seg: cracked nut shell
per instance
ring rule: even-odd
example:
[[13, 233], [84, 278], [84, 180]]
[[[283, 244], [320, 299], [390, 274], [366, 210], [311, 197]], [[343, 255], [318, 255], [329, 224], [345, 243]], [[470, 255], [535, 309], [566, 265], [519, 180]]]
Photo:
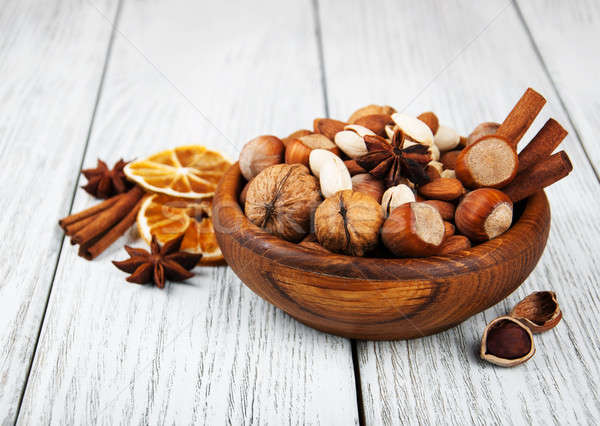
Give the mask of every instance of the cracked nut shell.
[[540, 333], [554, 328], [562, 319], [562, 313], [557, 300], [556, 294], [551, 291], [539, 291], [529, 295], [519, 302], [511, 311], [510, 316], [516, 318], [530, 329], [534, 333]]
[[338, 192], [324, 201], [317, 209], [315, 215], [315, 234], [320, 244], [328, 250], [353, 256], [361, 256], [377, 247], [379, 231], [384, 219], [382, 208], [370, 195], [350, 190], [345, 190]]
[[321, 200], [318, 180], [310, 174], [308, 168], [300, 164], [280, 164], [265, 169], [250, 182], [246, 195], [245, 212], [249, 220], [256, 225], [277, 236], [286, 240], [294, 242], [300, 241], [310, 230], [312, 214]]
[[497, 365], [504, 367], [510, 367], [524, 363], [528, 360], [535, 354], [535, 350], [532, 333], [526, 326], [514, 318], [509, 316], [502, 316], [497, 318], [488, 324], [485, 330], [482, 338], [480, 355], [482, 359]]

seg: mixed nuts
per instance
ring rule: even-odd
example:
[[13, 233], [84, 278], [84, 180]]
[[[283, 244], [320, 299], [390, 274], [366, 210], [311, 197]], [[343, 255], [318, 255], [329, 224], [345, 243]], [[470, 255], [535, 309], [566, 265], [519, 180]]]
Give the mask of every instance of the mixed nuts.
[[241, 151], [239, 162], [241, 172], [248, 182], [239, 197], [246, 215], [252, 223], [285, 240], [298, 243], [312, 236], [302, 247], [355, 256], [367, 256], [375, 252], [381, 257], [419, 257], [451, 254], [500, 236], [509, 229], [513, 221], [513, 204], [564, 177], [573, 168], [565, 152], [550, 155], [567, 134], [555, 120], [550, 119], [526, 148], [517, 154], [517, 144], [545, 103], [544, 97], [528, 89], [502, 123], [487, 122], [476, 126], [468, 137], [462, 137], [455, 129], [440, 123], [434, 112], [425, 112], [416, 117], [398, 112], [390, 106], [369, 105], [354, 112], [346, 122], [327, 118], [315, 118], [312, 131], [301, 129], [282, 139], [270, 135], [260, 136], [247, 143]]

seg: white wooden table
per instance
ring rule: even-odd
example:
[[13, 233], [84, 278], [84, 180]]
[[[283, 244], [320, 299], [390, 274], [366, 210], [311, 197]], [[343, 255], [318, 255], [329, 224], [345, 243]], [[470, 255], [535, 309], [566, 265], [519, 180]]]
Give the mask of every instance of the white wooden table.
[[[425, 424], [597, 424], [600, 420], [600, 296], [600, 144], [600, 84], [600, 3], [596, 1], [379, 1], [277, 0], [195, 2], [183, 0], [1, 0], [0, 5], [0, 197], [2, 203], [0, 283], [0, 424]], [[245, 141], [263, 132], [284, 135], [311, 124], [318, 115], [345, 119], [354, 108], [370, 103], [390, 104], [414, 114], [429, 109], [464, 133], [481, 121], [500, 120], [528, 85], [543, 93], [549, 101], [533, 128], [553, 116], [571, 132], [564, 144], [576, 171], [548, 191], [553, 215], [549, 243], [539, 265], [521, 288], [503, 302], [444, 333], [408, 342], [357, 342], [317, 332], [302, 325], [256, 296], [226, 267], [201, 269], [188, 284], [168, 283], [166, 290], [129, 284], [109, 260], [125, 258], [123, 243], [141, 244], [133, 230], [92, 263], [79, 258], [56, 224], [57, 219], [95, 202], [80, 189], [80, 167], [93, 165], [98, 157], [111, 162], [194, 141], [236, 156]], [[537, 355], [519, 368], [503, 369], [480, 361], [476, 352], [485, 323], [506, 312], [527, 293], [544, 288], [557, 291], [565, 318], [555, 330], [536, 337]]]

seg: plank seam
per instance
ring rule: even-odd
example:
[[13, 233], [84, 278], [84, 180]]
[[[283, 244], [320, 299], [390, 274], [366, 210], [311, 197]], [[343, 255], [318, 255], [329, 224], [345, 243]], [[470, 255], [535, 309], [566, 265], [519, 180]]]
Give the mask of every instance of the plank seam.
[[580, 145], [599, 183], [600, 183], [600, 171], [596, 169], [587, 150], [580, 133], [574, 121], [558, 87], [555, 82], [551, 74], [544, 58], [536, 42], [524, 16], [518, 4], [517, 0], [512, 0], [518, 17], [522, 24], [536, 56], [541, 65], [543, 70], [556, 94], [560, 104], [566, 115], [568, 121], [571, 126]]
[[360, 371], [360, 365], [358, 359], [358, 355], [357, 342], [355, 339], [351, 339], [351, 345], [352, 357], [354, 372], [355, 379], [356, 399], [358, 410], [359, 425], [362, 426], [366, 425], [363, 399], [362, 392], [362, 387]]
[[317, 47], [319, 63], [321, 85], [324, 103], [325, 116], [329, 118], [330, 114], [329, 109], [329, 105], [327, 93], [326, 70], [325, 68], [324, 51], [322, 36], [321, 23], [319, 9], [319, 4], [318, 0], [312, 0], [313, 16], [314, 20], [315, 34], [317, 43]]
[[[319, 8], [319, 0], [312, 0], [312, 4], [314, 24], [317, 47], [322, 94], [324, 103], [325, 115], [328, 119], [330, 116], [329, 105], [327, 91], [328, 93], [327, 85], [322, 30]], [[354, 338], [350, 340], [355, 387], [359, 426], [365, 426], [365, 417], [360, 374], [360, 366], [358, 360], [357, 342]]]
[[[84, 162], [86, 156], [101, 95], [103, 88], [114, 41], [116, 32], [116, 26], [120, 15], [124, 0], [118, 0], [115, 16], [115, 23], [111, 30], [104, 63], [102, 69], [96, 96], [87, 133], [77, 176], [73, 190], [68, 211], [71, 215]], [[45, 319], [59, 263], [64, 245], [66, 235], [64, 233], [59, 244], [58, 253], [52, 273], [51, 279], [39, 327], [36, 335], [36, 339], [29, 362], [29, 366], [26, 374], [23, 388], [20, 395], [14, 420], [14, 426], [18, 423], [22, 405], [26, 390], [28, 386], [32, 368]]]

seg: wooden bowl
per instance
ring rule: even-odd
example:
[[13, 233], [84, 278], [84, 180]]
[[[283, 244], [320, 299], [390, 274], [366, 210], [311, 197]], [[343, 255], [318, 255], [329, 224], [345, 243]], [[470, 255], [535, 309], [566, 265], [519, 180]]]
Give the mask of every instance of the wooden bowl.
[[247, 220], [238, 203], [238, 197], [245, 182], [236, 163], [225, 175], [216, 192], [213, 205], [213, 220], [218, 241], [227, 263], [244, 283], [254, 292], [303, 323], [318, 330], [350, 338], [378, 340], [407, 339], [429, 335], [449, 328], [501, 301], [517, 288], [533, 270], [545, 247], [550, 225], [550, 211], [546, 195], [541, 191], [515, 207], [516, 221], [510, 230], [498, 238], [452, 255], [413, 259], [363, 258], [324, 253], [282, 240], [264, 231]]

